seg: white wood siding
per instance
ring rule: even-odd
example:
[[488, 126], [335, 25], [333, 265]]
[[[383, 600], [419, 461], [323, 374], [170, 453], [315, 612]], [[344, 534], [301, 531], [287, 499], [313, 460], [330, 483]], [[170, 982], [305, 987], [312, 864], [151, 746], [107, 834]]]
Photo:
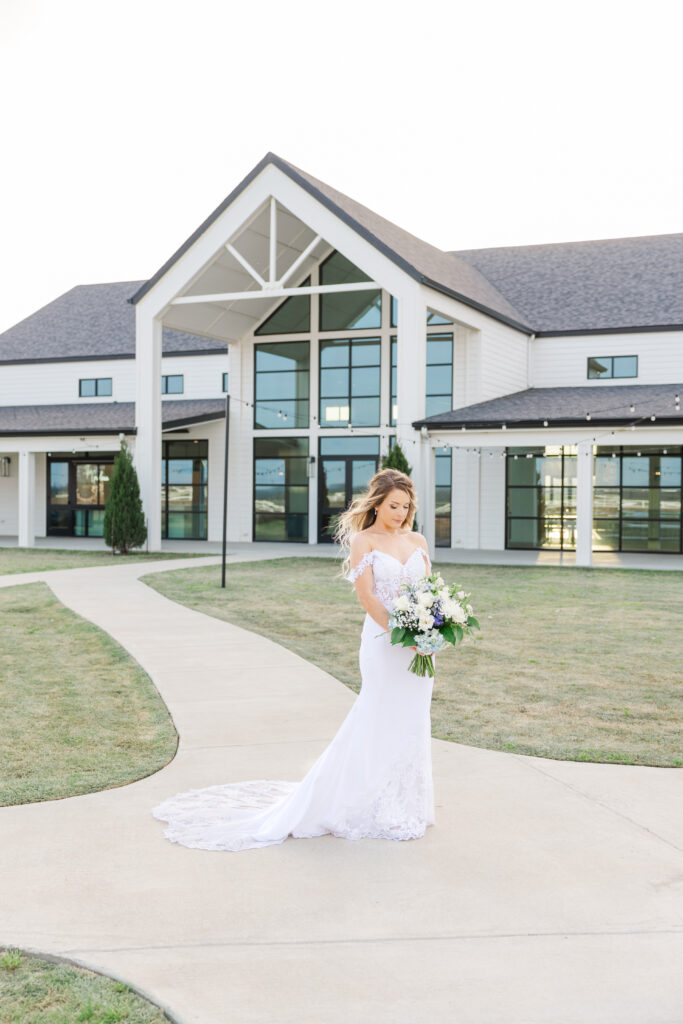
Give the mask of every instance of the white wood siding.
[[[530, 387], [573, 386], [591, 386], [678, 383], [683, 382], [683, 331], [575, 336], [533, 339], [530, 346]], [[637, 378], [587, 379], [587, 358], [611, 355], [638, 355], [638, 374]]]
[[[122, 402], [135, 402], [135, 360], [131, 359], [0, 365], [0, 406]], [[222, 373], [229, 371], [229, 358], [227, 353], [214, 355], [166, 357], [162, 359], [162, 374], [182, 374], [184, 378], [184, 394], [168, 397], [195, 399], [222, 397]], [[112, 377], [112, 397], [79, 398], [79, 379]]]

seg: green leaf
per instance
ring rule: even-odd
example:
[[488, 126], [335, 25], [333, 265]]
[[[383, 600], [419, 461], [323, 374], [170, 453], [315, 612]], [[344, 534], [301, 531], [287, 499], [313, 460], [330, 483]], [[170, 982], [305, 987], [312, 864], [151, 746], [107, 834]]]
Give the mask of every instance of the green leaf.
[[392, 629], [391, 636], [391, 640], [392, 644], [399, 644], [403, 639], [406, 631], [404, 627], [396, 627]]
[[455, 623], [454, 628], [458, 640], [461, 641], [463, 637], [463, 630], [461, 626]]
[[412, 647], [415, 643], [415, 637], [413, 632], [407, 632], [402, 642], [402, 646], [407, 647]]
[[447, 624], [441, 629], [442, 634], [447, 641], [455, 646], [456, 640], [452, 624]]
[[479, 629], [481, 628], [477, 619], [472, 616], [469, 616], [467, 622], [468, 626], [473, 626]]

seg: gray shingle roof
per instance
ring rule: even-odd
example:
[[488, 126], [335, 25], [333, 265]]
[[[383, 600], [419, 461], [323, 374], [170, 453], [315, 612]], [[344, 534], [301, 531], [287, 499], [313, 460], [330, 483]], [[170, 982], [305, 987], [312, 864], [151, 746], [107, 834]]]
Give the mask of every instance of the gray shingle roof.
[[[4, 332], [0, 336], [0, 363], [99, 358], [131, 358], [135, 351], [135, 310], [127, 300], [132, 290], [143, 282], [133, 281], [76, 286]], [[226, 345], [164, 327], [163, 334], [163, 352], [167, 355], [173, 353], [226, 352]]]
[[[81, 404], [66, 404], [0, 407], [0, 436], [25, 435], [81, 434], [111, 434], [135, 432], [135, 403], [96, 402], [85, 402]], [[224, 417], [225, 403], [223, 399], [188, 400], [162, 400], [162, 422], [165, 429]]]
[[569, 332], [683, 324], [683, 234], [673, 234], [457, 251], [453, 255], [477, 268], [505, 295], [537, 333]]
[[[609, 385], [565, 387], [531, 388], [487, 401], [474, 404], [414, 422], [413, 426], [418, 428], [423, 425], [436, 430], [496, 426], [505, 423], [508, 427], [539, 426], [546, 418], [549, 425], [587, 425], [586, 413], [591, 413], [591, 424], [630, 423], [645, 417], [640, 425], [656, 426], [663, 422], [683, 425], [683, 412], [675, 407], [674, 398], [677, 393], [683, 403], [683, 383], [648, 385]], [[653, 423], [649, 417], [654, 414], [656, 419]], [[630, 404], [634, 404], [634, 412], [630, 411]]]
[[272, 153], [268, 153], [263, 159], [208, 217], [156, 273], [131, 296], [130, 303], [136, 303], [176, 261], [268, 164], [276, 166], [415, 279], [428, 284], [440, 291], [460, 299], [469, 305], [493, 314], [498, 318], [527, 330], [523, 318], [512, 303], [472, 265], [425, 242], [394, 224], [357, 202]]

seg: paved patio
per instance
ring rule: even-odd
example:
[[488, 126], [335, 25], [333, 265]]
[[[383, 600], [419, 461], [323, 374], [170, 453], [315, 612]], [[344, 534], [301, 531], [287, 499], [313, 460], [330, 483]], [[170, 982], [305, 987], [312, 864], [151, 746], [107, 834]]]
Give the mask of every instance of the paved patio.
[[[185, 560], [5, 576], [3, 587], [44, 578], [62, 603], [108, 631], [145, 667], [167, 703], [181, 737], [177, 756], [161, 771], [136, 783], [91, 795], [0, 809], [0, 943], [65, 955], [130, 982], [170, 1009], [182, 1024], [349, 1024], [681, 1024], [683, 1017], [683, 779], [682, 770], [568, 762], [503, 753], [433, 740], [436, 823], [420, 841], [395, 843], [372, 839], [354, 843], [327, 836], [234, 854], [192, 850], [167, 842], [149, 808], [179, 790], [251, 778], [300, 779], [329, 742], [356, 696], [332, 677], [270, 641], [171, 602], [138, 580], [146, 572], [188, 567]], [[260, 555], [231, 548], [234, 559]], [[191, 564], [219, 564], [215, 557]]]
[[[436, 548], [435, 560], [456, 564], [477, 564], [532, 565], [575, 567], [575, 551], [558, 551], [511, 549], [507, 550]], [[338, 548], [331, 544], [304, 545], [300, 544], [266, 542], [234, 543], [227, 544], [228, 554], [246, 560], [280, 557], [335, 557]], [[683, 555], [655, 552], [593, 552], [593, 568], [602, 568], [683, 570]], [[86, 550], [108, 550], [101, 538], [61, 537], [36, 538], [35, 547]], [[192, 553], [203, 555], [221, 554], [222, 542], [175, 540], [163, 540], [162, 552]], [[0, 536], [0, 547], [17, 547], [17, 536]]]

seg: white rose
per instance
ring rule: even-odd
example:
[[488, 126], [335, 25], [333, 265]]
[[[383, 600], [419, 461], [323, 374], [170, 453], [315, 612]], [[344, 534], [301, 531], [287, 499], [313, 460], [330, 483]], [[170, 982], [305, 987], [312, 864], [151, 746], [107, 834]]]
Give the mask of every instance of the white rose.
[[434, 595], [430, 592], [423, 591], [419, 593], [418, 598], [418, 605], [422, 608], [426, 608], [431, 607], [435, 600]]
[[432, 629], [434, 622], [433, 616], [429, 615], [420, 616], [418, 625], [421, 632], [426, 632]]
[[456, 596], [460, 599], [461, 599], [465, 596], [465, 592], [462, 590], [458, 590]]
[[460, 606], [456, 606], [453, 610], [453, 612], [450, 617], [457, 622], [464, 623], [467, 617], [466, 613]]
[[408, 596], [404, 594], [397, 597], [394, 601], [394, 609], [398, 611], [408, 611], [410, 607], [410, 601]]

